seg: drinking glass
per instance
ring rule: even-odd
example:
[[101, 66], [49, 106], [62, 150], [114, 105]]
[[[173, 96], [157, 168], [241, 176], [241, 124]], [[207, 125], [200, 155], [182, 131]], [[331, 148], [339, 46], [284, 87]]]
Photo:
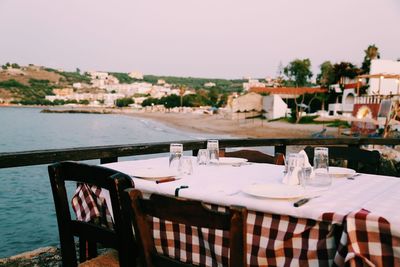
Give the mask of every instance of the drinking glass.
[[197, 164], [200, 165], [207, 165], [209, 160], [208, 159], [208, 150], [206, 149], [199, 149], [197, 157]]
[[214, 164], [218, 164], [219, 162], [219, 144], [218, 140], [208, 140], [207, 143], [207, 149], [209, 157], [209, 163]]
[[180, 170], [183, 175], [191, 175], [193, 172], [192, 160], [191, 157], [182, 157], [180, 162], [181, 166], [180, 165]]
[[303, 166], [299, 172], [299, 177], [300, 185], [305, 189], [309, 182], [311, 176], [312, 170], [312, 168], [307, 166]]
[[171, 144], [170, 145], [169, 166], [170, 168], [171, 169], [178, 172], [179, 174], [180, 168], [180, 163], [183, 153], [183, 144], [173, 143]]
[[324, 147], [316, 147], [314, 150], [314, 164], [313, 168], [314, 172], [314, 176], [313, 179], [310, 179], [310, 184], [316, 186], [327, 186], [331, 185], [332, 181], [332, 180], [329, 174], [329, 159], [328, 148]]
[[286, 172], [289, 176], [292, 175], [293, 171], [296, 166], [297, 162], [297, 154], [293, 153], [290, 153], [286, 158], [285, 164], [285, 168]]

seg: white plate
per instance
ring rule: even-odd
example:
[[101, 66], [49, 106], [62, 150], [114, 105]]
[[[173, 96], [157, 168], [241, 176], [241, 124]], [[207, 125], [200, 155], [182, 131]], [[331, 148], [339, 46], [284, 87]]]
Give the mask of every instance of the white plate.
[[178, 174], [174, 171], [169, 169], [158, 168], [149, 167], [145, 168], [141, 168], [133, 169], [129, 175], [139, 178], [145, 179], [156, 180], [163, 178], [173, 177], [177, 175]]
[[247, 162], [248, 160], [244, 158], [227, 157], [220, 157], [219, 160], [219, 164], [224, 165], [228, 165], [241, 164]]
[[339, 167], [329, 167], [329, 171], [330, 175], [334, 178], [345, 178], [350, 177], [356, 174], [356, 171], [352, 169]]
[[304, 190], [299, 186], [294, 186], [282, 184], [256, 184], [243, 188], [242, 191], [247, 194], [259, 197], [270, 198], [283, 199], [298, 198], [304, 196]]

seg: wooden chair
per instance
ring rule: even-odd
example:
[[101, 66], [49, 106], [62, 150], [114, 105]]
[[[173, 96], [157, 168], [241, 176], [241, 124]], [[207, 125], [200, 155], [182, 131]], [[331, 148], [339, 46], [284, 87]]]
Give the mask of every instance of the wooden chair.
[[[378, 174], [379, 170], [380, 162], [381, 157], [379, 151], [371, 151], [362, 149], [355, 147], [339, 147], [335, 146], [333, 147], [329, 146], [329, 160], [347, 160], [347, 167], [353, 169], [357, 172], [372, 174]], [[311, 164], [313, 164], [314, 152], [314, 147], [309, 146], [304, 149], [308, 157]]]
[[246, 158], [249, 162], [260, 163], [268, 163], [278, 165], [284, 165], [284, 156], [282, 153], [278, 153], [274, 156], [269, 155], [256, 150], [239, 150], [237, 151], [228, 152], [224, 151], [219, 155], [229, 157], [235, 157]]
[[240, 207], [232, 207], [228, 208], [227, 212], [219, 212], [208, 209], [202, 202], [180, 198], [170, 197], [156, 194], [152, 194], [149, 199], [143, 199], [141, 191], [134, 189], [128, 189], [123, 203], [125, 211], [130, 209], [133, 223], [138, 243], [141, 247], [141, 256], [144, 266], [194, 266], [190, 264], [181, 262], [169, 257], [157, 253], [155, 246], [148, 216], [154, 217], [189, 226], [200, 227], [212, 229], [221, 229], [229, 231], [229, 246], [230, 250], [229, 261], [229, 266], [233, 267], [246, 266], [246, 227], [247, 209]]
[[[131, 226], [129, 221], [124, 219], [121, 210], [121, 190], [132, 187], [132, 179], [128, 176], [113, 170], [98, 166], [92, 166], [84, 164], [72, 162], [61, 162], [49, 166], [48, 168], [57, 217], [63, 266], [77, 266], [77, 258], [74, 237], [79, 237], [79, 259], [81, 263], [89, 259], [96, 258], [90, 261], [92, 265], [88, 264], [85, 266], [96, 266], [97, 242], [108, 248], [112, 248], [118, 250], [119, 258], [119, 265], [124, 266], [135, 266], [135, 260], [137, 256], [137, 250], [135, 253], [135, 243]], [[112, 230], [95, 224], [72, 219], [66, 190], [65, 181], [75, 181], [79, 183], [85, 183], [109, 190], [113, 214], [114, 226]], [[115, 259], [115, 257], [108, 257], [108, 260]]]

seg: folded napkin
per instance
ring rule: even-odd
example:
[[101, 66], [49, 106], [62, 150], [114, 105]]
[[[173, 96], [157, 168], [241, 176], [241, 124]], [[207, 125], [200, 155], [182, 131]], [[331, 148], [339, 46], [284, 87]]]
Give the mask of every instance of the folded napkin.
[[299, 183], [299, 181], [298, 174], [301, 169], [299, 166], [296, 166], [291, 173], [289, 170], [284, 177], [282, 181], [283, 184], [292, 185], [298, 185]]
[[304, 168], [305, 167], [312, 167], [310, 163], [309, 162], [308, 156], [307, 155], [305, 151], [303, 150], [299, 152], [299, 155], [303, 155], [303, 156], [305, 160]]
[[[290, 185], [296, 185], [300, 184], [300, 181], [298, 175], [301, 170], [303, 166], [300, 166], [300, 165], [299, 161], [297, 167], [296, 165], [292, 172], [288, 171], [284, 177], [282, 181], [282, 183]], [[312, 167], [310, 163], [309, 162], [308, 157], [305, 151], [303, 150], [297, 154], [304, 157], [304, 167]]]

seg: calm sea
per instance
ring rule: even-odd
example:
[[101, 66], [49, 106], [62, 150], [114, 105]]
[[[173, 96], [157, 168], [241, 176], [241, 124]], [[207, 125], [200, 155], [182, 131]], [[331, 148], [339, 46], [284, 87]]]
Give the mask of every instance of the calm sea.
[[[213, 138], [218, 136], [193, 134], [176, 130], [152, 121], [120, 115], [74, 114], [56, 114], [40, 113], [41, 109], [33, 108], [0, 108], [0, 152], [10, 152], [42, 149], [63, 148], [134, 143]], [[44, 246], [54, 246], [59, 244], [58, 232], [55, 213], [46, 165], [0, 169], [0, 258], [5, 257]], [[90, 162], [96, 164], [98, 160]]]

